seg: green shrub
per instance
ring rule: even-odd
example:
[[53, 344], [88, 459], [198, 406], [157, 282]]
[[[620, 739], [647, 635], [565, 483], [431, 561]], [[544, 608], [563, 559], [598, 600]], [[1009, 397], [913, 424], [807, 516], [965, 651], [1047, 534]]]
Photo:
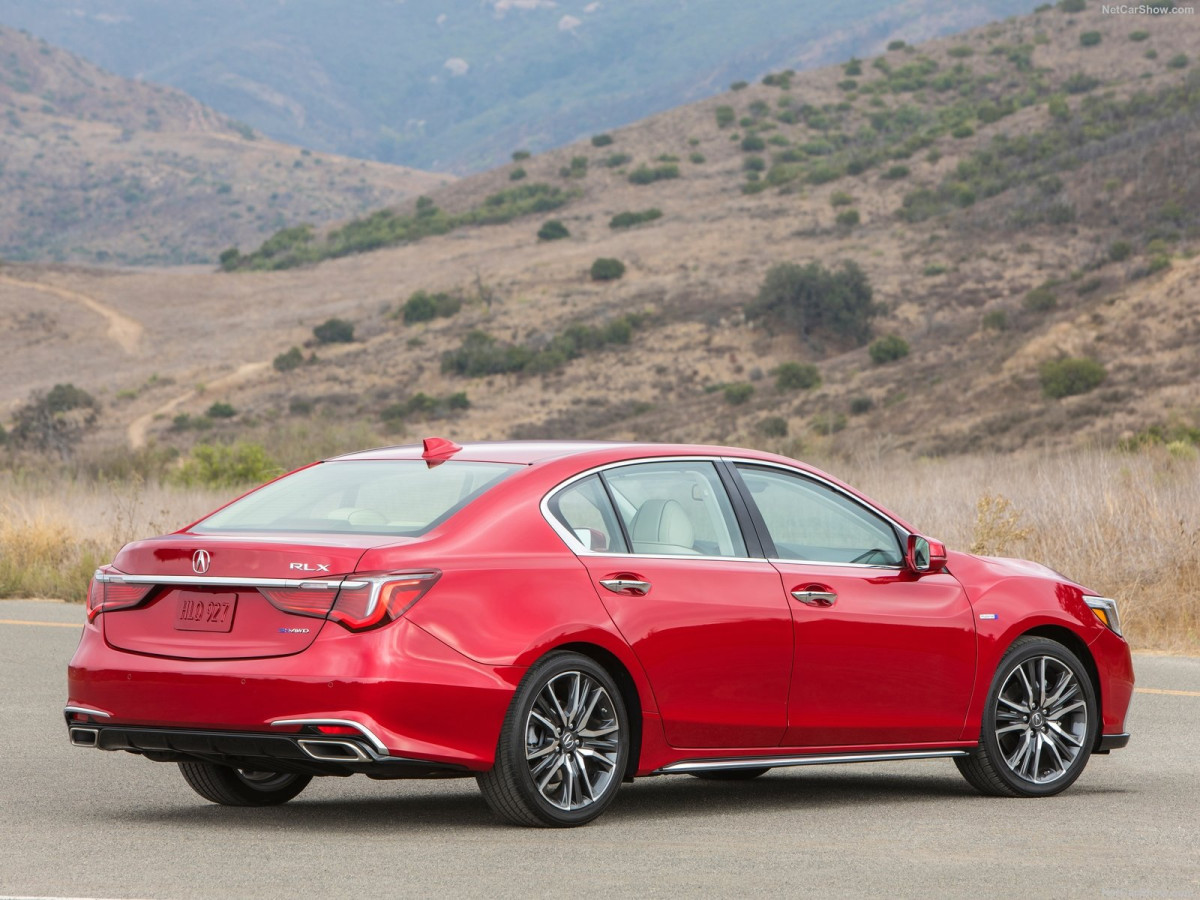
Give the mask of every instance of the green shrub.
[[931, 262], [925, 265], [923, 269], [923, 276], [932, 277], [943, 275], [949, 270], [948, 266], [942, 263]]
[[973, 127], [968, 124], [964, 123], [955, 127], [951, 130], [951, 134], [954, 138], [961, 139], [967, 138], [972, 136], [975, 134]]
[[855, 201], [853, 196], [843, 191], [834, 191], [830, 197], [830, 203], [834, 208], [852, 205]]
[[836, 215], [836, 225], [841, 228], [852, 228], [860, 225], [860, 215], [858, 209], [850, 209], [841, 211]]
[[866, 274], [856, 263], [847, 260], [836, 270], [826, 269], [820, 262], [812, 262], [804, 266], [792, 263], [778, 264], [770, 268], [755, 300], [746, 307], [746, 315], [749, 320], [763, 319], [772, 325], [794, 331], [807, 340], [825, 333], [861, 345], [870, 338], [870, 322], [882, 309], [873, 302], [873, 292]]
[[770, 416], [764, 418], [757, 423], [755, 427], [762, 435], [769, 437], [786, 437], [788, 433], [788, 424], [786, 419], [781, 416]]
[[207, 416], [214, 419], [225, 418], [233, 418], [237, 414], [235, 408], [230, 404], [226, 402], [214, 402], [209, 408], [206, 413]]
[[233, 271], [238, 267], [241, 257], [240, 250], [236, 247], [231, 247], [221, 252], [218, 258], [218, 263], [223, 270], [228, 272]]
[[844, 430], [847, 424], [847, 417], [843, 414], [820, 413], [812, 417], [809, 424], [810, 429], [818, 435], [827, 436]]
[[593, 281], [609, 281], [621, 278], [625, 272], [625, 266], [620, 260], [612, 258], [597, 258], [591, 266], [590, 274]]
[[765, 150], [766, 144], [763, 138], [755, 134], [744, 136], [740, 144], [742, 151], [747, 152], [760, 152]]
[[730, 91], [739, 91], [744, 89], [748, 86], [748, 82], [744, 80], [738, 80], [731, 83], [730, 86]]
[[690, 163], [698, 164], [702, 164], [706, 162], [706, 157], [701, 152], [692, 152], [689, 156]]
[[875, 364], [881, 365], [898, 360], [908, 355], [910, 351], [909, 343], [897, 335], [886, 335], [871, 343], [869, 350], [869, 355]]
[[1089, 92], [1101, 84], [1099, 79], [1082, 73], [1075, 73], [1066, 79], [1063, 84], [1064, 89], [1070, 94], [1079, 94]]
[[973, 56], [975, 51], [972, 47], [965, 45], [957, 45], [948, 49], [948, 56], [959, 59], [966, 58]]
[[1129, 40], [1135, 42], [1139, 42], [1147, 40], [1150, 37], [1149, 32], [1140, 30], [1129, 33]]
[[1033, 312], [1047, 312], [1057, 307], [1057, 297], [1048, 287], [1042, 286], [1029, 291], [1023, 299], [1024, 308]]
[[523, 179], [527, 176], [526, 170], [522, 167], [518, 166], [509, 172], [509, 180], [516, 181]]
[[314, 337], [322, 344], [335, 343], [348, 343], [354, 341], [354, 324], [339, 318], [332, 318], [313, 328]]
[[773, 370], [776, 380], [776, 387], [781, 390], [815, 389], [821, 385], [821, 377], [819, 371], [815, 365], [807, 363], [801, 363], [789, 361], [781, 364]]
[[751, 155], [744, 158], [742, 167], [744, 171], [751, 172], [756, 172], [760, 173], [766, 169], [766, 163], [763, 157], [755, 155]]
[[636, 212], [628, 211], [617, 214], [610, 221], [609, 226], [613, 229], [627, 228], [658, 219], [662, 216], [661, 210], [654, 208]]
[[1158, 58], [1158, 53], [1156, 49], [1150, 48], [1143, 53], [1143, 57], [1148, 60], [1154, 60]]
[[862, 68], [860, 60], [853, 58], [843, 66], [843, 73], [849, 77], [853, 77], [862, 75]]
[[1112, 242], [1108, 249], [1108, 258], [1114, 262], [1120, 262], [1125, 260], [1132, 254], [1132, 247], [1129, 242], [1122, 240]]
[[1147, 268], [1147, 274], [1155, 274], [1171, 267], [1171, 261], [1168, 255], [1164, 253], [1152, 255]]
[[852, 399], [850, 403], [849, 410], [852, 415], [861, 415], [870, 411], [875, 406], [873, 401], [869, 396], [861, 395]]
[[1054, 94], [1049, 98], [1047, 106], [1050, 116], [1057, 121], [1067, 121], [1070, 117], [1070, 106], [1064, 95], [1060, 94]]
[[502, 344], [489, 334], [478, 330], [468, 333], [458, 349], [443, 353], [441, 367], [445, 373], [471, 377], [520, 372], [531, 373], [551, 372], [588, 351], [601, 349], [607, 346], [628, 344], [643, 319], [639, 315], [629, 314], [610, 320], [599, 326], [577, 324], [569, 326], [546, 343], [530, 346]]
[[887, 51], [894, 51], [902, 49], [906, 46], [906, 42], [902, 40], [892, 40], [887, 45]]
[[1082, 47], [1092, 47], [1100, 44], [1102, 39], [1101, 33], [1097, 31], [1090, 31], [1081, 33], [1079, 41]]
[[896, 180], [910, 176], [910, 169], [906, 166], [897, 164], [890, 167], [882, 174], [882, 178], [890, 180]]
[[754, 392], [754, 386], [748, 383], [737, 383], [724, 386], [723, 391], [724, 400], [731, 405], [741, 405], [746, 403], [750, 399]]
[[649, 184], [661, 180], [671, 179], [679, 177], [680, 172], [678, 164], [668, 163], [652, 167], [642, 164], [627, 177], [631, 183], [641, 185]]
[[99, 402], [88, 392], [69, 383], [58, 383], [49, 392], [34, 391], [27, 402], [17, 410], [6, 442], [42, 453], [54, 453], [64, 459], [68, 458], [83, 437], [96, 426], [101, 408]]
[[545, 222], [537, 232], [538, 239], [542, 241], [550, 241], [564, 239], [570, 236], [570, 232], [567, 228], [560, 220], [552, 219]]
[[1058, 7], [1061, 11], [1068, 13], [1076, 13], [1084, 11], [1086, 7], [1086, 0], [1059, 0]]
[[517, 162], [529, 159], [531, 156], [530, 152], [522, 149], [523, 150], [517, 150], [512, 152], [511, 157], [514, 162]]
[[592, 146], [599, 148], [613, 144], [614, 140], [610, 134], [602, 133], [592, 136], [591, 140]]
[[838, 82], [837, 85], [840, 89], [847, 92], [856, 90], [859, 84], [857, 80], [853, 79], [845, 79]]
[[171, 474], [170, 480], [184, 486], [193, 487], [236, 488], [261, 483], [275, 477], [281, 473], [281, 467], [269, 457], [264, 447], [254, 443], [239, 442], [232, 445], [216, 445], [200, 444], [194, 447], [182, 466]]
[[736, 116], [734, 109], [730, 106], [726, 105], [720, 105], [715, 108], [715, 112], [716, 122], [719, 128], [724, 128], [733, 124], [735, 120]]
[[1003, 331], [1007, 329], [1008, 324], [1006, 310], [998, 309], [985, 313], [982, 320], [982, 328], [997, 331]]
[[586, 176], [588, 167], [588, 161], [586, 157], [582, 156], [575, 156], [571, 158], [569, 165], [560, 168], [559, 173], [560, 177], [580, 179]]
[[1086, 393], [1097, 387], [1105, 380], [1107, 373], [1105, 367], [1096, 360], [1089, 358], [1067, 358], [1043, 362], [1039, 369], [1039, 377], [1043, 392], [1047, 397], [1055, 399]]
[[1184, 53], [1179, 53], [1172, 57], [1166, 64], [1168, 68], [1179, 69], [1186, 67], [1189, 62], [1189, 57]]
[[413, 324], [431, 320], [438, 317], [450, 317], [454, 315], [462, 308], [462, 298], [443, 292], [430, 294], [423, 290], [419, 290], [410, 296], [401, 309], [401, 314], [405, 324]]

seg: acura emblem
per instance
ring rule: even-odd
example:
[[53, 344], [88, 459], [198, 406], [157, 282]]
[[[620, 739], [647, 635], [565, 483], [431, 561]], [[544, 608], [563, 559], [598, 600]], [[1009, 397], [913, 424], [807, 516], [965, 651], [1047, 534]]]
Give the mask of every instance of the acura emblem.
[[194, 572], [201, 575], [205, 574], [209, 570], [211, 559], [211, 554], [206, 550], [200, 549], [195, 551], [192, 558], [192, 565]]

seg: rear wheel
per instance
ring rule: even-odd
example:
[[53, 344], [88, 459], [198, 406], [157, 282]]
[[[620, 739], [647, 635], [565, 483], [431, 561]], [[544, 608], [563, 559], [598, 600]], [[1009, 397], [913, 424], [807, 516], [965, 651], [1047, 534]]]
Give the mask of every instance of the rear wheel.
[[202, 797], [212, 802], [229, 806], [266, 806], [283, 804], [296, 796], [311, 782], [311, 776], [236, 768], [201, 761], [177, 763], [182, 775], [192, 789]]
[[550, 654], [531, 668], [519, 686], [502, 728], [493, 769], [476, 776], [481, 791], [492, 810], [514, 824], [544, 827], [567, 827], [585, 824], [599, 816], [613, 800], [623, 778], [626, 765], [630, 731], [622, 696], [610, 675], [591, 658], [570, 651]]
[[690, 773], [695, 777], [705, 780], [724, 781], [748, 781], [759, 777], [770, 771], [770, 767], [757, 767], [755, 768], [740, 768], [706, 771]]
[[995, 673], [985, 709], [979, 746], [955, 761], [962, 775], [981, 793], [996, 796], [1042, 797], [1057, 794], [1071, 785], [1083, 771], [1092, 748], [1099, 722], [1098, 706], [1090, 678], [1077, 656], [1064, 646], [1047, 638], [1029, 637], [1017, 639], [1004, 656]]

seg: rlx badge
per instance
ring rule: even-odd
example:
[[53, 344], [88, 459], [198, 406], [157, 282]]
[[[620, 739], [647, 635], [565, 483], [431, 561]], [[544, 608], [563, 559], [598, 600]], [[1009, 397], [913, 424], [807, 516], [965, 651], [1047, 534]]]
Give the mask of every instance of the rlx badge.
[[296, 563], [294, 562], [289, 564], [289, 569], [298, 571], [311, 572], [329, 572], [329, 566], [324, 564], [318, 564], [314, 565], [305, 563]]

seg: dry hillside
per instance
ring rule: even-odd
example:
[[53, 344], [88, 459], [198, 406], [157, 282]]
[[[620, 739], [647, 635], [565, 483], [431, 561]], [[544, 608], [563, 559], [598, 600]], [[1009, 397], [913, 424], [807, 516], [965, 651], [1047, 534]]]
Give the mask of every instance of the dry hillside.
[[[874, 444], [933, 454], [1114, 442], [1156, 427], [1167, 436], [1200, 425], [1200, 258], [1199, 18], [1192, 16], [1104, 16], [1092, 1], [1079, 13], [1053, 9], [854, 63], [756, 84], [613, 131], [611, 144], [588, 140], [431, 191], [434, 204], [316, 233], [286, 232], [257, 254], [243, 241], [242, 271], [128, 271], [12, 266], [0, 270], [2, 378], [0, 400], [11, 413], [33, 391], [67, 380], [94, 393], [103, 405], [93, 445], [139, 442], [178, 447], [242, 437], [294, 444], [352, 429], [355, 442], [437, 433], [459, 438], [596, 437], [819, 444], [832, 451]], [[875, 363], [866, 345], [744, 316], [772, 265], [843, 262], [861, 265], [884, 311], [871, 323], [875, 337], [898, 335], [911, 351], [892, 362]], [[1047, 396], [1041, 367], [1066, 357], [1095, 360], [1104, 379], [1071, 396]], [[400, 310], [417, 290], [461, 299], [457, 313], [407, 325]], [[774, 371], [789, 361], [816, 365], [820, 387], [779, 387]], [[354, 342], [317, 345], [312, 328], [333, 316], [354, 323]], [[489, 225], [483, 212], [516, 209], [521, 196], [554, 208]], [[594, 281], [588, 269], [600, 257], [620, 259], [627, 269], [618, 280]], [[609, 226], [618, 213], [653, 209], [662, 215], [628, 229]], [[565, 224], [569, 237], [539, 241], [537, 231], [551, 217]], [[636, 184], [641, 167], [678, 175]], [[401, 235], [407, 242], [346, 255]]]
[[22, 32], [0, 27], [0, 258], [45, 259], [146, 265], [214, 262], [220, 251], [234, 244], [257, 243], [284, 224], [296, 221], [329, 222], [409, 197], [450, 180], [441, 175], [299, 150], [264, 138], [174, 89], [121, 78]]

